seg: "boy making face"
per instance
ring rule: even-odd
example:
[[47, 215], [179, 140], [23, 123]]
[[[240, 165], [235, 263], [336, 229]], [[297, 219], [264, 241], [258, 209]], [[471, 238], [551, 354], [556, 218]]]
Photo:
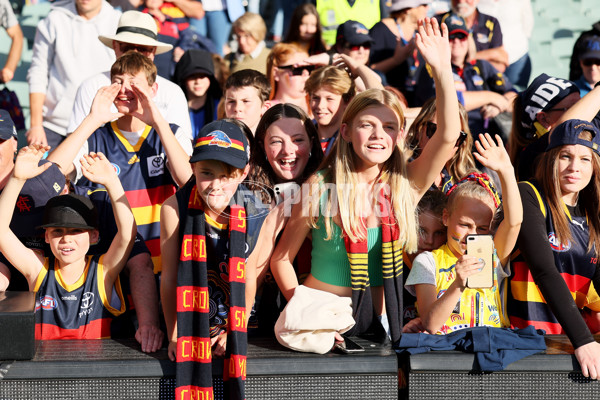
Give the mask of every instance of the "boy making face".
[[[156, 92], [156, 67], [148, 58], [136, 52], [128, 52], [120, 57], [111, 68], [111, 85], [100, 89], [95, 98], [89, 114], [78, 128], [54, 151], [49, 159], [59, 165], [65, 175], [77, 171], [76, 184], [97, 186], [81, 178], [80, 167], [73, 162], [88, 152], [103, 152], [117, 171], [127, 195], [136, 199], [133, 205], [138, 224], [139, 232], [144, 238], [151, 253], [155, 274], [159, 274], [161, 269], [159, 240], [160, 232], [159, 211], [162, 203], [193, 175], [188, 159], [192, 149], [189, 137], [178, 127], [167, 122], [152, 100]], [[110, 112], [113, 102], [117, 109], [117, 113]]]
[[269, 96], [270, 90], [270, 85], [266, 77], [261, 73], [255, 70], [246, 69], [236, 72], [231, 75], [226, 82], [225, 87], [225, 110], [227, 118], [231, 118], [239, 120], [243, 122], [255, 133], [259, 121], [266, 109], [264, 105]]

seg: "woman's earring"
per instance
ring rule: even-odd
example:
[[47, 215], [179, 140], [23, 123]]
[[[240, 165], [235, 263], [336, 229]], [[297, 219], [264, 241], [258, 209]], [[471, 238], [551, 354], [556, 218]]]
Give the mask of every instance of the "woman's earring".
[[309, 152], [309, 159], [312, 155], [312, 152]]

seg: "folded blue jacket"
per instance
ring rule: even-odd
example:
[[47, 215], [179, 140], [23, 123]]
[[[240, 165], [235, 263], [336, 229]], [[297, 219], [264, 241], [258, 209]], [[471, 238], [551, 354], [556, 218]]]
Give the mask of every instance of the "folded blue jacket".
[[543, 330], [537, 330], [531, 326], [521, 329], [516, 329], [485, 327], [478, 327], [459, 330], [446, 335], [433, 335], [421, 333], [403, 333], [396, 350], [398, 352], [407, 352], [411, 354], [417, 354], [435, 350], [461, 350], [466, 352], [475, 353], [474, 370], [490, 372], [503, 370], [506, 366], [527, 356], [537, 353], [546, 349]]

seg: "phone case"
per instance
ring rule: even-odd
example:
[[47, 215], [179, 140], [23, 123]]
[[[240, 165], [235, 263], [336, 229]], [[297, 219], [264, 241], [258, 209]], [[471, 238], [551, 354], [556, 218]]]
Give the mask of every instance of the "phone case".
[[466, 254], [472, 256], [483, 259], [485, 264], [481, 271], [467, 278], [467, 287], [472, 288], [491, 288], [493, 285], [493, 254], [494, 248], [493, 237], [490, 235], [467, 235], [466, 242], [467, 249]]

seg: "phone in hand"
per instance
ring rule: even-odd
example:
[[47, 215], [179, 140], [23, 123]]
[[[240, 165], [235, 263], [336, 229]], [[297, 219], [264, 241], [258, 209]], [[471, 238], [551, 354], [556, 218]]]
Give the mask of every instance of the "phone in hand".
[[483, 260], [484, 264], [482, 270], [477, 273], [472, 275], [467, 278], [467, 288], [491, 288], [493, 285], [493, 258], [494, 246], [493, 237], [490, 235], [468, 235], [466, 238], [466, 254]]
[[285, 199], [289, 198], [295, 195], [300, 188], [299, 185], [294, 182], [287, 182], [274, 185], [273, 190], [275, 194], [276, 198], [276, 203], [278, 204]]
[[346, 337], [345, 337], [343, 342], [336, 342], [335, 347], [337, 349], [343, 353], [348, 354], [350, 353], [361, 352], [365, 350], [363, 347], [350, 339]]

